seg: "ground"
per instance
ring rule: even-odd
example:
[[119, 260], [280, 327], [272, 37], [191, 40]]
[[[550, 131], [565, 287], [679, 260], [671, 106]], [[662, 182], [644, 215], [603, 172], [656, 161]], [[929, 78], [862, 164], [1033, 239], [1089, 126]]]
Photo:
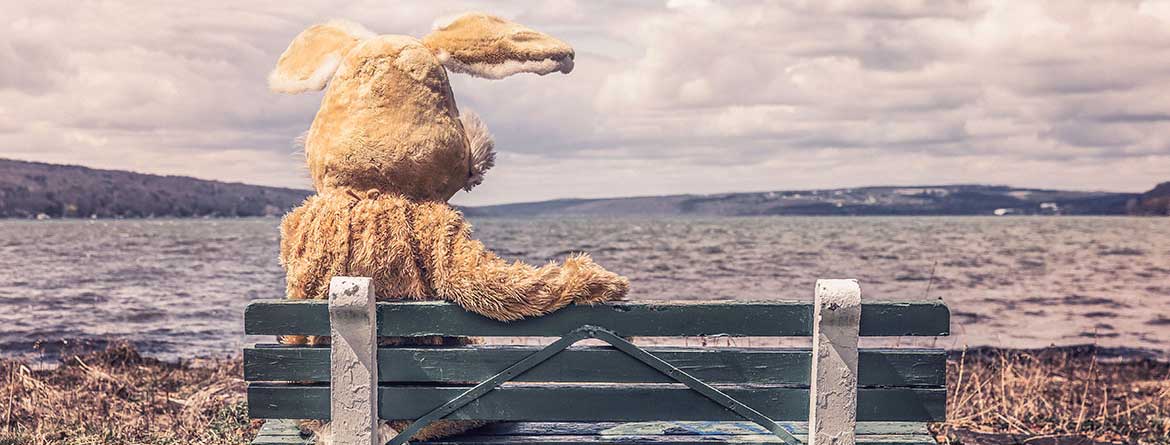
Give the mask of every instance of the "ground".
[[80, 444], [244, 444], [254, 435], [260, 424], [247, 419], [241, 360], [218, 360], [187, 363], [166, 363], [140, 356], [131, 346], [121, 344], [100, 351], [68, 356], [55, 368], [11, 360], [0, 361], [0, 378], [4, 379], [0, 394], [0, 445]]
[[948, 422], [935, 428], [941, 439], [966, 443], [1005, 444], [1020, 443], [1035, 445], [1046, 443], [1170, 443], [1170, 363], [1146, 358], [1104, 357], [1092, 346], [1032, 351], [985, 349], [953, 353], [948, 365]]
[[[232, 359], [169, 364], [141, 356], [129, 345], [115, 345], [99, 351], [66, 355], [59, 366], [36, 365], [17, 360], [0, 360], [0, 445], [35, 444], [244, 444], [253, 436], [260, 423], [247, 419], [240, 360]], [[984, 349], [952, 353], [948, 378], [948, 423], [933, 426], [940, 442], [1001, 444], [1086, 443], [1170, 443], [1170, 363], [1144, 358], [1106, 359], [1093, 348], [1070, 348], [1035, 351]]]

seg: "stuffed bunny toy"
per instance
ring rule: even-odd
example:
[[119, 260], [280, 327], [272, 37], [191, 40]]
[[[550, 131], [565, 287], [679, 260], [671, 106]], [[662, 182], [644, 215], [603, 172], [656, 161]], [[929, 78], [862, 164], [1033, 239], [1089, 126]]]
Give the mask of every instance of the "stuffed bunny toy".
[[[493, 142], [484, 124], [472, 113], [459, 113], [448, 81], [447, 70], [496, 80], [517, 73], [569, 73], [573, 67], [574, 49], [555, 38], [494, 16], [472, 12], [436, 25], [434, 32], [422, 39], [392, 35], [377, 35], [354, 23], [338, 21], [312, 26], [299, 34], [281, 56], [269, 79], [271, 90], [295, 93], [328, 88], [303, 144], [316, 193], [282, 219], [280, 260], [287, 273], [287, 297], [293, 299], [325, 299], [332, 276], [371, 276], [380, 297], [414, 300], [447, 300], [473, 312], [501, 321], [544, 315], [570, 304], [589, 304], [622, 298], [628, 291], [628, 279], [598, 267], [586, 254], [570, 256], [562, 263], [538, 267], [500, 259], [471, 237], [471, 226], [447, 202], [458, 190], [471, 190], [494, 163]], [[479, 424], [465, 421], [440, 421], [417, 433], [414, 440], [425, 440], [461, 432]], [[385, 339], [392, 344], [467, 344], [468, 339], [455, 338]], [[323, 344], [326, 339], [310, 337], [284, 337], [283, 344]], [[391, 436], [409, 424], [405, 420], [382, 425], [382, 436]], [[319, 443], [327, 443], [328, 434], [318, 430]]]

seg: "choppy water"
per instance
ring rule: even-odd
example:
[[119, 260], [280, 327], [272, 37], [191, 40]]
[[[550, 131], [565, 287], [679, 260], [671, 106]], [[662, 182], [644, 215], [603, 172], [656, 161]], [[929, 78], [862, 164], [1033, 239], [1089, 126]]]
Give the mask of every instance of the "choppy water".
[[[954, 336], [938, 342], [944, 346], [983, 345], [1022, 347], [1095, 343], [1100, 345], [1170, 351], [1170, 219], [1038, 217], [1014, 218], [941, 217], [861, 218], [781, 217], [720, 219], [485, 219], [476, 221], [476, 236], [505, 257], [540, 263], [576, 251], [590, 251], [600, 263], [631, 278], [633, 299], [754, 299], [809, 298], [816, 278], [853, 277], [861, 280], [865, 298], [944, 298], [952, 308]], [[0, 221], [0, 354], [27, 354], [39, 340], [53, 348], [63, 340], [131, 339], [144, 351], [167, 358], [231, 354], [243, 345], [241, 311], [249, 299], [282, 297], [283, 275], [277, 261], [277, 221], [272, 219], [230, 220]]]

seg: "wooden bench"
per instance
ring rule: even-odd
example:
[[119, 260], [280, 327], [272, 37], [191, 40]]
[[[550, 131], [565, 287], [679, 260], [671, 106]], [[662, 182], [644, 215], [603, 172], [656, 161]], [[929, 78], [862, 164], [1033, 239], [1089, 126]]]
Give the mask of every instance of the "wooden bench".
[[[338, 277], [331, 282], [330, 301], [261, 300], [250, 303], [245, 314], [246, 333], [257, 335], [333, 335], [332, 347], [297, 347], [261, 344], [243, 351], [250, 417], [268, 419], [253, 445], [310, 444], [292, 419], [333, 419], [335, 445], [375, 443], [376, 419], [420, 419], [394, 441], [402, 444], [416, 426], [441, 418], [486, 420], [496, 422], [466, 434], [419, 445], [630, 444], [868, 443], [885, 445], [934, 443], [925, 423], [945, 420], [946, 353], [942, 349], [890, 348], [858, 350], [858, 336], [935, 336], [949, 333], [949, 311], [941, 301], [861, 302], [859, 285], [854, 280], [819, 280], [813, 301], [721, 302], [621, 302], [592, 306], [571, 306], [548, 316], [508, 323], [496, 322], [443, 302], [375, 302], [369, 279]], [[623, 337], [812, 337], [812, 348], [637, 347]], [[426, 336], [430, 335], [493, 337], [561, 337], [547, 346], [502, 345], [376, 348], [376, 336]], [[599, 340], [610, 346], [572, 346], [585, 338]], [[456, 382], [483, 382], [473, 386]]]

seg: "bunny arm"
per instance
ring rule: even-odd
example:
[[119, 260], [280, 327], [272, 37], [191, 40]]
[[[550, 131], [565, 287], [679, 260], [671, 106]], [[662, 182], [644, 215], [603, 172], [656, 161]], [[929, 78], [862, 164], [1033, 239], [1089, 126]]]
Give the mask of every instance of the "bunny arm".
[[518, 261], [510, 264], [486, 249], [482, 243], [471, 238], [471, 229], [460, 213], [444, 203], [420, 203], [414, 216], [414, 234], [418, 241], [419, 253], [425, 263], [426, 275], [436, 296], [455, 303], [470, 311], [498, 320], [506, 321], [547, 314], [572, 303], [590, 304], [623, 298], [628, 290], [628, 280], [597, 265], [585, 254], [572, 255], [559, 265], [551, 263], [538, 268]]

